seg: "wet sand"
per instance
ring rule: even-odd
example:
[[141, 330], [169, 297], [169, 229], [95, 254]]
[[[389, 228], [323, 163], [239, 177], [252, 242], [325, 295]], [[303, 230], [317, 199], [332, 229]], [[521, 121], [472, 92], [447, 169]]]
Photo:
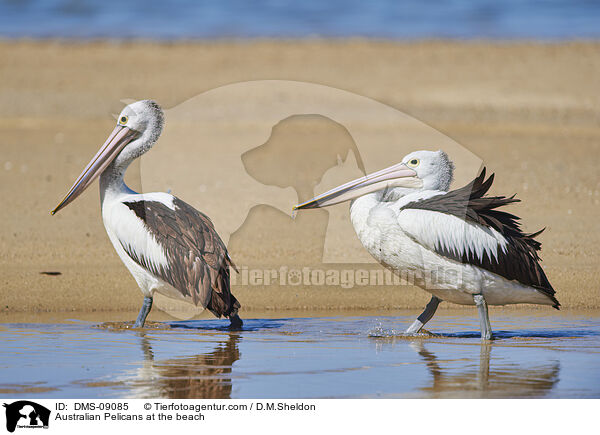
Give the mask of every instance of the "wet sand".
[[[53, 218], [49, 214], [113, 127], [111, 115], [122, 110], [122, 99], [154, 98], [175, 114], [177, 105], [198, 94], [223, 85], [250, 80], [279, 79], [317, 83], [363, 95], [388, 104], [438, 130], [477, 155], [496, 176], [493, 193], [516, 194], [524, 201], [509, 209], [523, 218], [526, 231], [548, 228], [541, 236], [543, 265], [564, 309], [600, 308], [598, 261], [600, 257], [600, 182], [598, 175], [600, 139], [600, 44], [460, 43], [438, 42], [404, 43], [317, 40], [304, 42], [181, 43], [175, 44], [117, 43], [0, 42], [0, 138], [0, 191], [3, 204], [0, 210], [0, 302], [7, 319], [16, 313], [116, 311], [135, 312], [142, 301], [139, 289], [112, 249], [101, 222], [97, 186], [90, 188], [81, 198]], [[178, 148], [175, 133], [163, 143], [176, 145], [153, 150], [172, 170], [167, 174], [155, 170], [151, 157], [141, 165], [145, 190], [166, 190], [173, 187], [173, 192], [207, 212], [218, 227], [229, 224], [232, 212], [226, 196], [213, 205], [210, 187], [224, 174], [212, 163], [224, 156], [241, 162], [239, 153], [228, 155], [224, 145], [252, 137], [247, 149], [268, 143], [270, 126], [241, 120], [236, 124], [206, 122], [194, 145], [208, 166], [204, 188], [178, 168], [186, 162], [185, 144]], [[246, 309], [279, 312], [289, 310], [421, 309], [429, 296], [413, 286], [361, 286], [347, 289], [336, 286], [235, 285], [233, 291]], [[282, 259], [293, 259], [292, 266], [319, 265], [321, 251], [310, 238], [328, 223], [325, 215], [299, 215], [289, 232], [289, 217], [272, 208], [256, 208], [229, 244], [232, 256], [239, 266], [266, 268], [278, 266]], [[399, 162], [404, 149], [440, 148], [438, 143], [424, 142], [408, 133], [399, 153], [394, 128], [366, 116], [361, 121], [388, 147], [380, 162]], [[343, 238], [336, 245], [342, 253], [364, 255], [355, 239]], [[261, 157], [242, 161], [252, 178], [259, 179]], [[132, 187], [139, 188], [140, 166], [132, 167], [129, 176]], [[282, 180], [282, 186], [294, 187], [299, 199], [311, 193]], [[226, 189], [236, 189], [236, 175], [227, 174]], [[346, 223], [342, 212], [329, 225]], [[459, 174], [455, 187], [468, 180], [467, 174]], [[209, 196], [209, 211], [202, 207], [202, 199]], [[308, 154], [318, 163], [319, 148]], [[261, 182], [276, 184], [280, 178]], [[52, 276], [41, 272], [61, 272]]]

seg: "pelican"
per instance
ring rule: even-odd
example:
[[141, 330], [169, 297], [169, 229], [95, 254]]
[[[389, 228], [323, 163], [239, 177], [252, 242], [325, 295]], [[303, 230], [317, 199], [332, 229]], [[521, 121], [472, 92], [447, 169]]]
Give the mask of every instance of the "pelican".
[[217, 317], [224, 316], [230, 318], [230, 327], [237, 329], [243, 325], [238, 315], [240, 304], [230, 291], [230, 267], [235, 268], [225, 246], [208, 217], [172, 194], [158, 192], [141, 194], [133, 191], [124, 182], [124, 175], [131, 162], [149, 150], [158, 140], [164, 126], [164, 114], [160, 106], [152, 100], [142, 100], [126, 106], [119, 115], [116, 126], [102, 147], [84, 169], [59, 205], [52, 211], [53, 215], [73, 201], [99, 176], [101, 208], [104, 226], [117, 253], [138, 284], [144, 296], [143, 305], [133, 326], [137, 328], [143, 327], [152, 306], [154, 292], [158, 292], [167, 296], [181, 298], [208, 309]]
[[417, 334], [433, 316], [441, 301], [478, 306], [482, 340], [492, 340], [492, 333], [487, 306], [524, 303], [550, 305], [559, 310], [560, 304], [541, 266], [538, 254], [542, 244], [535, 239], [543, 230], [528, 235], [520, 229], [519, 218], [498, 208], [519, 201], [513, 197], [485, 196], [493, 182], [494, 174], [485, 180], [485, 168], [471, 183], [457, 190], [448, 191], [453, 177], [454, 165], [444, 151], [417, 151], [406, 155], [400, 163], [342, 185], [294, 207], [295, 210], [325, 207], [351, 200], [350, 211], [351, 221], [361, 243], [376, 260], [396, 273], [407, 271], [413, 273], [415, 283], [433, 296], [422, 313], [406, 331], [407, 334]]

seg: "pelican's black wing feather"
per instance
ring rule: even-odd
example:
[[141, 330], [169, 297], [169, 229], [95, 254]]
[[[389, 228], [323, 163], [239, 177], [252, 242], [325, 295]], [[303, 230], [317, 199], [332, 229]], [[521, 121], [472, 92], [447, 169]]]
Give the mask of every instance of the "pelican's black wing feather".
[[452, 215], [469, 222], [492, 228], [500, 233], [507, 241], [505, 252], [498, 246], [498, 258], [489, 258], [486, 254], [481, 258], [469, 250], [459, 254], [440, 246], [436, 248], [436, 252], [444, 256], [463, 263], [475, 265], [502, 276], [509, 280], [515, 280], [521, 283], [535, 288], [550, 298], [554, 307], [558, 309], [560, 305], [555, 296], [555, 291], [548, 280], [540, 264], [541, 259], [537, 253], [541, 248], [541, 243], [535, 239], [544, 229], [527, 235], [520, 228], [520, 218], [498, 208], [520, 201], [513, 196], [486, 196], [494, 180], [494, 174], [485, 180], [485, 167], [479, 176], [464, 187], [426, 199], [415, 201], [407, 204], [401, 209], [417, 209], [433, 211]]
[[137, 253], [126, 244], [121, 244], [129, 256], [136, 262], [179, 291], [185, 296], [189, 296], [196, 305], [207, 303], [206, 308], [218, 317], [237, 314], [240, 304], [230, 291], [230, 266], [236, 269], [224, 244], [218, 235], [210, 219], [205, 215], [178, 198], [173, 199], [173, 209], [159, 201], [144, 200], [123, 202], [143, 221], [146, 228], [154, 237], [157, 243], [163, 247], [168, 262], [168, 266], [157, 266], [149, 259]]

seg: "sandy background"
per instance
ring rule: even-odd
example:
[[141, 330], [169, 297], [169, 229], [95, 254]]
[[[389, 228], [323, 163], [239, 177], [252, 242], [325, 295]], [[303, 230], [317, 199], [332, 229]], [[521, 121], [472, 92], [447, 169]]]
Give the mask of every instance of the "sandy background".
[[[137, 310], [142, 298], [137, 286], [114, 252], [101, 222], [97, 187], [93, 187], [56, 217], [49, 214], [113, 127], [112, 115], [121, 111], [123, 99], [154, 98], [168, 110], [166, 135], [143, 163], [130, 169], [131, 186], [149, 191], [167, 189], [211, 215], [221, 233], [232, 233], [229, 244], [233, 258], [240, 266], [269, 268], [293, 257], [292, 266], [310, 265], [320, 267], [327, 214], [300, 215], [294, 222], [283, 211], [288, 203], [307, 197], [320, 180], [306, 179], [301, 187], [282, 177], [291, 170], [280, 165], [269, 141], [286, 144], [305, 130], [310, 147], [298, 157], [285, 151], [298, 175], [307, 161], [318, 165], [320, 151], [337, 142], [343, 148], [348, 138], [333, 123], [310, 120], [310, 128], [299, 128], [306, 119], [287, 125], [279, 137], [271, 133], [270, 118], [245, 116], [253, 110], [235, 93], [220, 103], [235, 109], [224, 112], [202, 104], [196, 105], [199, 120], [186, 121], [177, 108], [183, 101], [217, 87], [243, 81], [273, 79], [317, 83], [375, 99], [424, 122], [400, 135], [398, 125], [381, 119], [376, 108], [369, 115], [347, 109], [349, 122], [356, 122], [369, 140], [357, 141], [364, 151], [377, 146], [378, 153], [364, 164], [370, 171], [399, 161], [406, 149], [452, 147], [459, 170], [454, 188], [467, 181], [479, 157], [496, 176], [493, 193], [517, 194], [524, 201], [510, 209], [523, 218], [525, 230], [548, 229], [541, 236], [543, 265], [564, 308], [600, 308], [600, 225], [597, 217], [600, 210], [600, 44], [451, 43], [447, 42], [393, 43], [353, 40], [344, 42], [325, 41], [162, 44], [115, 43], [0, 42], [0, 223], [0, 306], [4, 312]], [[421, 308], [428, 299], [427, 293], [409, 286], [339, 288], [235, 285], [234, 290], [246, 310], [387, 309]], [[234, 202], [224, 194], [238, 191], [254, 193], [253, 186], [274, 200], [273, 208], [254, 208], [238, 232]], [[354, 262], [364, 254], [356, 240], [337, 233], [328, 242]], [[202, 157], [201, 169], [191, 175], [187, 168], [190, 149]], [[347, 224], [347, 210], [343, 205], [329, 220], [329, 227]], [[219, 160], [235, 162], [248, 173], [222, 171]], [[324, 179], [324, 184], [345, 180], [341, 173]], [[41, 275], [42, 271], [60, 271], [60, 276]], [[461, 155], [457, 143], [470, 152]], [[273, 107], [268, 97], [263, 107]], [[262, 168], [269, 159], [275, 164]], [[302, 141], [290, 149], [301, 149]]]

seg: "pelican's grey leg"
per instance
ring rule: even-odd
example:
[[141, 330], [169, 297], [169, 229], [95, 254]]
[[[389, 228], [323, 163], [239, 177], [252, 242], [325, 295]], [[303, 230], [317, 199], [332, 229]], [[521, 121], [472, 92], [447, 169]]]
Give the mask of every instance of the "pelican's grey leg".
[[480, 322], [481, 332], [481, 336], [482, 340], [492, 340], [492, 332], [490, 323], [489, 319], [488, 310], [487, 304], [482, 294], [477, 294], [473, 296], [476, 305], [478, 309]]
[[153, 301], [152, 297], [145, 297], [142, 306], [135, 323], [134, 323], [133, 327], [136, 328], [142, 328], [144, 325], [146, 319], [151, 309]]
[[437, 296], [433, 296], [429, 302], [426, 306], [424, 310], [413, 323], [406, 331], [405, 333], [410, 334], [418, 333], [422, 328], [434, 315], [437, 309], [439, 304], [442, 300], [436, 297]]

